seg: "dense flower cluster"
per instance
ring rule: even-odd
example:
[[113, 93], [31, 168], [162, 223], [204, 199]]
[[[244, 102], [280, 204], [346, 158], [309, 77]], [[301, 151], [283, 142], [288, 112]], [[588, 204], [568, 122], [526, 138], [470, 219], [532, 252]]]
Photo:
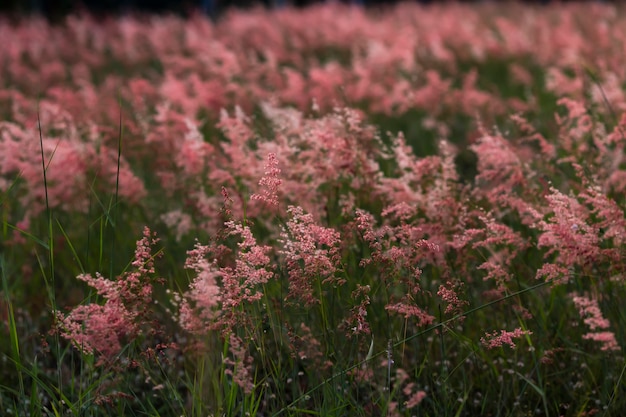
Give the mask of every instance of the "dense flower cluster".
[[78, 275], [78, 279], [85, 282], [97, 292], [105, 301], [103, 305], [92, 303], [76, 307], [68, 314], [55, 312], [58, 330], [79, 349], [90, 354], [97, 353], [100, 361], [114, 361], [116, 356], [120, 354], [124, 345], [155, 330], [148, 313], [152, 300], [153, 284], [162, 282], [160, 278], [154, 276], [154, 257], [159, 254], [152, 254], [152, 247], [159, 241], [146, 226], [143, 238], [137, 242], [135, 257], [132, 264], [136, 271], [121, 275], [114, 280], [107, 279], [98, 274], [94, 278], [89, 274]]
[[[594, 414], [592, 398], [546, 400], [565, 372], [556, 367], [579, 359], [580, 346], [598, 374], [571, 383], [595, 394], [599, 380], [616, 377], [605, 372], [624, 348], [622, 315], [616, 306], [625, 294], [626, 206], [626, 96], [622, 87], [626, 78], [626, 15], [610, 5], [564, 5], [560, 8], [455, 4], [427, 7], [406, 3], [379, 13], [334, 3], [298, 10], [231, 12], [215, 23], [196, 15], [188, 20], [166, 16], [97, 21], [87, 16], [73, 16], [59, 27], [34, 19], [14, 25], [0, 19], [0, 39], [12, 39], [0, 51], [0, 218], [3, 223], [0, 249], [22, 274], [17, 280], [31, 291], [40, 282], [41, 248], [52, 251], [57, 280], [53, 282], [55, 328], [64, 343], [98, 359], [92, 369], [138, 354], [159, 359], [146, 384], [169, 389], [182, 409], [206, 397], [211, 404], [191, 414], [228, 414], [224, 410], [271, 416], [289, 409], [316, 410], [335, 397], [362, 405], [362, 415], [411, 415], [423, 406], [425, 415], [443, 415], [458, 400], [471, 416], [487, 412], [480, 401], [504, 404], [491, 414], [542, 414], [527, 404], [545, 404], [545, 414], [563, 415], [562, 403], [576, 403], [576, 414]], [[132, 234], [147, 225], [128, 266], [119, 260]], [[495, 395], [489, 387], [506, 383], [513, 377], [510, 387], [535, 401]], [[161, 359], [175, 341], [184, 357], [172, 365]], [[158, 261], [153, 230], [158, 230], [166, 258]], [[23, 304], [36, 310], [39, 298], [23, 296]], [[172, 375], [188, 377], [193, 383], [172, 383]], [[109, 261], [110, 280], [99, 273]], [[115, 387], [116, 374], [102, 378]]]

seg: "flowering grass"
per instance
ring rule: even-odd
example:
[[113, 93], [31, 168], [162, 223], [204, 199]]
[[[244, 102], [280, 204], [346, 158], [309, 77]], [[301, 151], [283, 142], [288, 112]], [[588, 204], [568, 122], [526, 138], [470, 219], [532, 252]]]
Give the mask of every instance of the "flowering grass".
[[332, 4], [302, 9], [233, 11], [215, 23], [202, 17], [130, 16], [96, 22], [91, 16], [72, 16], [56, 27], [37, 19], [0, 22], [0, 38], [12, 40], [0, 53], [0, 316], [0, 408], [5, 415], [297, 416], [301, 415], [426, 416], [626, 415], [625, 332], [626, 167], [624, 157], [626, 118], [626, 13], [614, 6], [596, 4], [537, 7], [517, 5], [402, 5], [376, 11]]

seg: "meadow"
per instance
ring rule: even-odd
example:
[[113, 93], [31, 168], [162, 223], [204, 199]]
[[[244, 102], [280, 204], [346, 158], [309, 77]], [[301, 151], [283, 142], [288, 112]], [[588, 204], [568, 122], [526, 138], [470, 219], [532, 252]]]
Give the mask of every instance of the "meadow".
[[113, 18], [73, 15], [55, 25], [35, 17], [0, 22], [0, 122], [0, 414], [10, 416], [626, 416], [626, 217], [626, 9], [599, 3], [542, 5], [401, 4], [375, 10], [328, 3], [303, 9], [232, 10], [214, 22], [202, 16], [130, 15]]

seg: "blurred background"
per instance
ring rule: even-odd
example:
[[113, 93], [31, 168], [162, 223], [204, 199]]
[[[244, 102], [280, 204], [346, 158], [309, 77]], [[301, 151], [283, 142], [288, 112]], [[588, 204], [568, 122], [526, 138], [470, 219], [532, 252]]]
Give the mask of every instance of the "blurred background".
[[[52, 20], [60, 19], [67, 14], [88, 11], [97, 15], [114, 15], [139, 12], [154, 13], [175, 13], [185, 15], [200, 12], [214, 17], [231, 7], [247, 8], [260, 5], [275, 8], [290, 6], [300, 7], [319, 2], [314, 0], [0, 0], [0, 13], [14, 17], [35, 14], [41, 14]], [[340, 0], [344, 3], [350, 3], [367, 6], [397, 2], [389, 0]], [[545, 3], [566, 2], [567, 0], [554, 1], [546, 0], [521, 0], [525, 3]], [[422, 3], [440, 3], [445, 2], [440, 0], [413, 0]], [[481, 0], [461, 0], [461, 2], [469, 2]]]

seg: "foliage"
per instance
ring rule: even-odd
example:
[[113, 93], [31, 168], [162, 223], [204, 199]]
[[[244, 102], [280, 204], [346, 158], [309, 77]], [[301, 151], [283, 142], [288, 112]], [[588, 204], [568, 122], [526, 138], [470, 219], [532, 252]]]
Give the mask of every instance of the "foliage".
[[626, 200], [624, 59], [625, 13], [611, 5], [563, 5], [541, 8], [517, 5], [399, 5], [381, 12], [331, 4], [303, 9], [234, 11], [215, 24], [201, 17], [130, 17], [98, 22], [88, 16], [72, 16], [56, 27], [34, 18], [15, 24], [0, 21], [0, 39], [13, 39], [0, 53], [0, 276], [1, 280], [0, 407], [4, 415], [378, 415], [622, 415], [626, 412], [624, 347]]

